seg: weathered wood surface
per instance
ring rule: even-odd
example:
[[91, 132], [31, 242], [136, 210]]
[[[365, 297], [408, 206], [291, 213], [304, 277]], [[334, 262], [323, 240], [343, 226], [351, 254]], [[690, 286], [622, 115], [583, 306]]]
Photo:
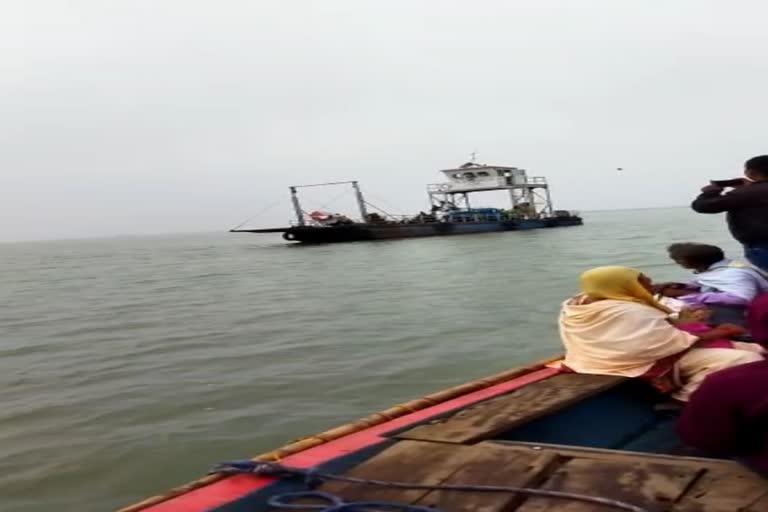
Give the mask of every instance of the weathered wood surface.
[[[739, 512], [764, 512], [768, 511], [768, 494], [764, 494], [762, 497], [752, 503], [747, 507], [743, 508], [731, 509], [729, 510], [736, 510]], [[715, 508], [710, 510], [716, 510]]]
[[668, 465], [691, 468], [701, 472], [699, 477], [679, 501], [672, 506], [670, 512], [732, 512], [736, 511], [751, 512], [768, 512], [768, 481], [750, 471], [740, 464], [732, 460], [712, 459], [697, 457], [683, 457], [659, 454], [643, 453], [536, 443], [509, 441], [492, 441], [484, 444], [496, 444], [530, 450], [539, 453], [558, 453], [562, 458], [591, 459], [598, 465], [605, 461], [620, 461], [632, 463], [652, 463], [656, 465]]
[[611, 388], [627, 380], [623, 377], [604, 376], [577, 374], [558, 374], [550, 378], [527, 385], [511, 392], [476, 404], [456, 412], [451, 416], [439, 419], [398, 434], [396, 438], [449, 443], [471, 443], [491, 438], [500, 433], [561, 409]]
[[[347, 475], [356, 477], [432, 485], [443, 484], [462, 484], [523, 486], [532, 485], [546, 476], [557, 458], [555, 454], [544, 454], [492, 445], [460, 446], [444, 444], [403, 441], [351, 470]], [[443, 510], [492, 512], [506, 510], [517, 497], [512, 493], [470, 493], [451, 491], [407, 490], [359, 484], [331, 482], [322, 487], [323, 491], [331, 492], [340, 496], [346, 501], [379, 500], [412, 503], [435, 506]]]
[[688, 465], [699, 467], [717, 468], [724, 472], [738, 472], [743, 469], [743, 466], [732, 460], [684, 456], [626, 451], [598, 448], [578, 447], [578, 446], [517, 441], [493, 440], [484, 442], [483, 444], [492, 444], [524, 449], [539, 452], [555, 452], [565, 457], [614, 460], [646, 461], [657, 464]]
[[[528, 453], [513, 449], [498, 451], [492, 446], [476, 445], [467, 457], [467, 461], [447, 479], [441, 483], [445, 485], [473, 485], [534, 487], [561, 462], [559, 456], [553, 453], [539, 454]], [[513, 493], [476, 493], [460, 491], [432, 491], [415, 503], [419, 505], [433, 507], [443, 511], [460, 512], [499, 512], [510, 510], [523, 501], [524, 497]]]
[[761, 508], [754, 508], [755, 504], [763, 497], [768, 496], [768, 481], [738, 465], [734, 463], [733, 467], [718, 465], [707, 466], [706, 470], [693, 486], [687, 492], [685, 498], [675, 505], [671, 510], [675, 512], [726, 512], [746, 510], [753, 511], [768, 512], [768, 499], [762, 502]]
[[[404, 440], [348, 471], [345, 475], [371, 479], [434, 485], [498, 485], [563, 491], [624, 501], [644, 508], [649, 512], [768, 512], [768, 482], [734, 462], [690, 457], [677, 457], [596, 449], [492, 441], [471, 445], [462, 445]], [[491, 493], [414, 489], [397, 489], [364, 484], [328, 482], [319, 489], [341, 496], [346, 501], [364, 501], [379, 500], [435, 507], [444, 512], [611, 512], [617, 509], [592, 503], [551, 498], [529, 497], [512, 493]]]
[[[554, 472], [539, 488], [543, 489], [568, 492], [613, 499], [644, 507], [649, 512], [662, 512], [669, 511], [674, 502], [680, 498], [699, 476], [700, 470], [692, 467], [665, 465], [625, 460], [617, 461], [574, 458], [568, 461]], [[516, 510], [520, 512], [543, 512], [555, 510], [559, 512], [604, 512], [616, 511], [614, 507], [600, 505], [578, 501], [536, 497], [530, 497]]]

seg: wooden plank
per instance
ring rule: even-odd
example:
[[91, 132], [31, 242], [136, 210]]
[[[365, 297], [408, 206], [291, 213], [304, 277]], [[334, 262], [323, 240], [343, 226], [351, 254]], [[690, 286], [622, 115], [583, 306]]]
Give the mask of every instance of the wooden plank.
[[501, 396], [490, 399], [461, 410], [449, 417], [436, 420], [427, 424], [421, 425], [395, 436], [402, 439], [433, 441], [448, 443], [470, 443], [490, 438], [499, 433], [511, 429], [540, 417], [557, 411], [572, 404], [611, 388], [628, 379], [621, 377], [575, 374], [559, 374], [547, 379], [533, 383]]
[[[768, 482], [733, 461], [687, 457], [679, 458], [663, 455], [526, 443], [491, 441], [469, 446], [465, 445], [411, 441], [402, 441], [348, 471], [345, 475], [363, 478], [434, 485], [494, 485], [541, 488], [615, 499], [641, 506], [651, 512], [765, 512], [768, 508]], [[446, 512], [542, 512], [552, 510], [560, 512], [613, 512], [614, 508], [576, 501], [518, 496], [512, 493], [488, 493], [438, 490], [396, 489], [372, 485], [328, 482], [319, 489], [339, 495], [346, 502], [376, 500], [431, 506]]]
[[[398, 443], [347, 471], [343, 475], [361, 478], [435, 485], [440, 483], [456, 471], [458, 465], [466, 456], [471, 447], [431, 443], [410, 442], [406, 441]], [[368, 501], [375, 500], [411, 503], [427, 494], [429, 490], [407, 489], [395, 489], [379, 486], [330, 481], [320, 486], [318, 490], [335, 494], [345, 501]], [[311, 499], [294, 500], [291, 504], [318, 504]], [[310, 512], [314, 509], [287, 509], [276, 509], [282, 511], [296, 510]]]
[[684, 466], [696, 470], [703, 469], [703, 474], [672, 508], [673, 512], [728, 512], [746, 510], [763, 512], [768, 511], [768, 504], [764, 501], [759, 509], [749, 508], [750, 504], [757, 502], [762, 498], [768, 500], [768, 480], [762, 478], [735, 461], [694, 457], [682, 457], [658, 454], [619, 451], [593, 448], [580, 448], [568, 446], [508, 441], [490, 441], [489, 444], [498, 444], [511, 447], [522, 448], [541, 453], [557, 453], [564, 457], [570, 457], [595, 460], [598, 464], [605, 460], [634, 463], [652, 463], [656, 465]]
[[[667, 512], [673, 504], [699, 476], [701, 471], [693, 467], [665, 465], [642, 462], [581, 459], [577, 458], [569, 461], [552, 474], [540, 488], [550, 490], [570, 492], [624, 501], [644, 508], [649, 512]], [[571, 500], [530, 497], [515, 511], [520, 512], [543, 512], [555, 510], [559, 512], [613, 512], [616, 508]]]
[[[547, 478], [549, 473], [564, 462], [560, 456], [554, 453], [539, 454], [488, 444], [481, 444], [473, 447], [472, 455], [441, 485], [485, 485], [522, 487], [535, 486]], [[446, 512], [500, 512], [510, 510], [525, 498], [514, 493], [500, 493], [453, 491], [432, 491], [416, 502], [417, 505], [428, 506]]]
[[[670, 509], [675, 512], [713, 512], [758, 511], [763, 512], [768, 511], [768, 481], [743, 467], [739, 467], [734, 470], [725, 470], [721, 467], [707, 470], [678, 502]], [[754, 509], [761, 500], [762, 505]]]
[[[349, 471], [344, 475], [372, 479], [433, 485], [447, 484], [527, 486], [544, 480], [557, 464], [560, 458], [555, 454], [542, 454], [514, 448], [488, 444], [469, 446], [409, 441], [403, 441]], [[363, 501], [386, 501], [436, 506], [444, 512], [480, 511], [485, 512], [501, 512], [508, 509], [513, 502], [519, 502], [522, 498], [512, 493], [479, 493], [455, 491], [436, 491], [413, 489], [396, 489], [372, 485], [337, 482], [330, 482], [321, 486], [320, 490], [338, 495], [346, 502]]]
[[577, 446], [517, 441], [492, 440], [485, 443], [495, 444], [539, 452], [555, 452], [563, 456], [575, 458], [585, 458], [603, 460], [618, 460], [648, 462], [656, 464], [684, 465], [699, 468], [717, 469], [724, 472], [734, 472], [738, 473], [745, 470], [741, 464], [731, 460], [684, 456], [616, 450], [598, 448], [576, 447]]
[[751, 504], [747, 508], [741, 509], [728, 509], [731, 510], [735, 510], [739, 512], [756, 512], [764, 512], [768, 511], [768, 495], [764, 495]]
[[[361, 478], [424, 484], [436, 485], [447, 479], [469, 455], [472, 448], [433, 443], [411, 442], [400, 442], [350, 470], [344, 475]], [[321, 487], [321, 490], [339, 495], [346, 501], [368, 501], [375, 500], [413, 503], [427, 494], [429, 490], [407, 489], [395, 489], [379, 486], [338, 482], [329, 482]]]

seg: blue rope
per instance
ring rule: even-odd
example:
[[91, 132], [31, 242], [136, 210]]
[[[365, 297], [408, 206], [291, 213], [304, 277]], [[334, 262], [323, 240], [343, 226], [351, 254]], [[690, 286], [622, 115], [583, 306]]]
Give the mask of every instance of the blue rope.
[[[307, 486], [312, 488], [324, 481], [334, 481], [357, 484], [372, 485], [388, 488], [399, 489], [442, 490], [470, 492], [492, 492], [515, 493], [524, 495], [577, 501], [601, 505], [631, 512], [650, 512], [646, 509], [626, 502], [595, 496], [551, 490], [519, 487], [479, 485], [455, 485], [451, 484], [433, 485], [377, 480], [323, 473], [314, 468], [307, 469], [288, 466], [273, 462], [254, 460], [235, 460], [218, 464], [211, 469], [210, 473], [229, 474], [251, 474], [276, 478], [303, 478]], [[287, 497], [289, 506], [291, 500], [300, 497], [315, 497], [323, 500], [328, 504], [311, 507], [294, 505], [286, 508], [320, 508], [324, 512], [352, 511], [352, 505], [363, 507], [362, 503], [345, 503], [337, 496], [321, 492], [293, 493], [276, 496], [269, 500], [270, 505], [276, 497], [285, 509], [284, 501]], [[407, 512], [423, 512], [427, 509], [404, 504], [380, 502], [377, 506], [369, 504], [374, 502], [362, 502], [371, 506], [394, 508]], [[436, 509], [428, 509], [432, 512]]]
[[[385, 509], [393, 511], [410, 512], [441, 512], [439, 509], [401, 503], [379, 501], [359, 502], [345, 502], [337, 495], [325, 492], [309, 491], [280, 494], [272, 497], [267, 501], [268, 505], [278, 508], [302, 510], [309, 509], [315, 509], [321, 512], [363, 512], [367, 509]], [[295, 503], [293, 501], [310, 499], [322, 502], [317, 504]]]

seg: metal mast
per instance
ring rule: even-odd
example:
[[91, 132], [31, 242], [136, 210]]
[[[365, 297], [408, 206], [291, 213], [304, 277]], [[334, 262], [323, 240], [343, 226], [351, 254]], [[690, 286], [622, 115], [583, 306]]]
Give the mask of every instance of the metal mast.
[[293, 206], [297, 218], [298, 226], [305, 226], [305, 221], [303, 213], [298, 196], [297, 189], [296, 187], [290, 187], [291, 198]]
[[368, 214], [365, 201], [358, 183], [357, 181], [352, 181], [352, 186], [355, 192], [356, 197], [358, 204], [359, 210], [362, 217], [362, 221], [363, 223], [367, 222]]

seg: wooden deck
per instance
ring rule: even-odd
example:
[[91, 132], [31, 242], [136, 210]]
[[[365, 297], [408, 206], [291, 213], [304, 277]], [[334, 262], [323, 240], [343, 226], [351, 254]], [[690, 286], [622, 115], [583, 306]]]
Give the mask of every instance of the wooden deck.
[[[653, 512], [768, 512], [768, 482], [732, 461], [531, 443], [491, 440], [495, 435], [543, 416], [618, 385], [626, 380], [622, 378], [561, 374], [478, 404], [398, 434], [394, 445], [350, 470], [345, 474], [363, 478], [434, 485], [448, 484], [519, 486], [576, 493], [624, 501]], [[347, 501], [381, 500], [437, 507], [446, 512], [478, 511], [483, 512], [607, 512], [617, 510], [607, 506], [568, 500], [524, 496], [511, 493], [487, 493], [396, 489], [361, 484], [327, 483], [320, 490], [336, 493]]]
[[[349, 476], [433, 485], [442, 484], [491, 485], [517, 486], [571, 492], [620, 500], [643, 507], [650, 512], [764, 512], [768, 509], [768, 483], [735, 462], [598, 450], [489, 441], [470, 446], [419, 441], [404, 440], [348, 472]], [[555, 510], [559, 512], [615, 511], [615, 508], [588, 503], [558, 499], [520, 496], [512, 493], [484, 493], [390, 489], [370, 485], [330, 483], [320, 487], [325, 491], [336, 493], [347, 501], [383, 500], [437, 507], [446, 512], [480, 511], [485, 512], [538, 512]]]
[[458, 411], [454, 415], [419, 426], [400, 434], [398, 438], [405, 439], [455, 443], [469, 443], [491, 438], [502, 431], [509, 430], [545, 415], [554, 413], [568, 406], [625, 382], [628, 378], [577, 374], [562, 374], [525, 386], [514, 391]]

